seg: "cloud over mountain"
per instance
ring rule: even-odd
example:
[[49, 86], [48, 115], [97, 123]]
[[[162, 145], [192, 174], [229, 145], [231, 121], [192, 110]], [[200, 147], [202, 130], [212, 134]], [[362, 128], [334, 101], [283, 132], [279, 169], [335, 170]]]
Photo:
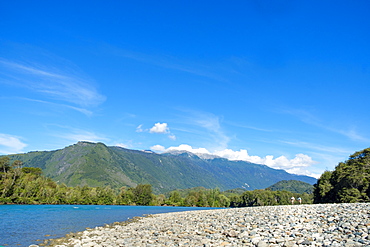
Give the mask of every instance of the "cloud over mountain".
[[319, 174], [315, 174], [308, 171], [307, 168], [317, 163], [309, 156], [304, 154], [296, 154], [294, 158], [290, 159], [284, 156], [280, 156], [276, 158], [272, 155], [267, 155], [264, 157], [257, 156], [253, 156], [249, 155], [247, 150], [243, 149], [236, 151], [229, 149], [219, 150], [211, 152], [205, 148], [194, 148], [189, 145], [185, 144], [178, 145], [180, 146], [166, 148], [160, 145], [155, 145], [151, 147], [151, 149], [158, 152], [179, 151], [185, 151], [190, 152], [196, 154], [205, 154], [214, 155], [231, 160], [239, 160], [246, 161], [257, 164], [261, 164], [266, 165], [272, 168], [278, 169], [282, 169], [288, 172], [293, 174], [313, 176], [318, 178]]

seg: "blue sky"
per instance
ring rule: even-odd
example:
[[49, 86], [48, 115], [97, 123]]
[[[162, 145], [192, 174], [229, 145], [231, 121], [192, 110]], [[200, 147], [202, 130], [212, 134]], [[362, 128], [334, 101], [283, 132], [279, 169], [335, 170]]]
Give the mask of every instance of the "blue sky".
[[231, 159], [239, 159], [264, 164], [293, 173], [317, 176], [327, 169], [332, 171], [338, 163], [347, 159], [350, 154], [369, 147], [370, 137], [369, 123], [370, 61], [370, 2], [364, 1], [286, 1], [43, 1], [1, 1], [0, 8], [0, 154], [59, 149], [83, 140], [121, 146], [133, 149], [150, 149], [159, 152], [175, 149], [183, 149], [194, 152], [215, 154]]

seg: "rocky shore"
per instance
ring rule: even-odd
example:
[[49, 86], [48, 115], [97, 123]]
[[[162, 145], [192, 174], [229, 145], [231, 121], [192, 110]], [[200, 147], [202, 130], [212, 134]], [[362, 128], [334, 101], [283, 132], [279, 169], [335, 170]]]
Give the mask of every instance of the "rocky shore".
[[137, 247], [144, 246], [202, 246], [206, 247], [217, 246], [307, 246], [370, 246], [370, 203], [357, 204], [335, 204], [301, 205], [255, 207], [212, 210], [179, 212], [153, 215], [145, 217], [136, 218], [130, 222], [117, 223], [106, 227], [98, 227], [75, 234], [71, 234], [65, 238], [54, 240], [48, 245], [61, 247], [72, 246], [88, 247], [97, 246], [105, 247], [126, 246], [133, 246]]

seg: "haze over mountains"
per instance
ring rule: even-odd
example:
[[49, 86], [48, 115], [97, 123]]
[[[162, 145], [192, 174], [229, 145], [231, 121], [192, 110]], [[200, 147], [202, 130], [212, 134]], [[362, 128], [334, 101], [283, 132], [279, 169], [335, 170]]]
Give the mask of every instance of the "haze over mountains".
[[49, 151], [39, 151], [22, 154], [10, 155], [11, 160], [22, 160], [25, 166], [38, 167], [42, 168], [45, 175], [60, 183], [64, 183], [69, 186], [110, 186], [114, 188], [119, 188], [123, 186], [135, 186], [139, 184], [152, 184], [154, 193], [164, 193], [176, 189], [183, 189], [200, 186], [207, 188], [219, 188], [223, 190], [238, 188], [244, 188], [249, 190], [266, 188], [282, 180], [297, 180], [312, 184], [316, 182], [315, 178], [307, 176], [290, 174], [283, 170], [278, 170], [266, 166], [243, 161], [233, 161], [215, 156], [209, 156], [199, 155], [183, 151], [170, 152], [158, 154], [149, 150], [141, 151], [127, 149], [115, 146], [107, 146], [102, 143], [79, 142], [59, 150]]

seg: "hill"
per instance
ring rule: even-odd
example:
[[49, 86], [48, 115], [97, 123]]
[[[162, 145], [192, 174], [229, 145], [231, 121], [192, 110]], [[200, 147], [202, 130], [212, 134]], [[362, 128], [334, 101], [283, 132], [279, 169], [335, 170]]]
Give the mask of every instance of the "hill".
[[294, 180], [282, 180], [267, 188], [268, 189], [272, 191], [283, 191], [281, 190], [289, 191], [295, 193], [301, 193], [299, 194], [306, 193], [311, 194], [313, 191], [313, 185], [310, 184], [305, 182]]
[[134, 187], [138, 184], [152, 184], [154, 193], [164, 193], [176, 189], [185, 189], [200, 186], [207, 188], [219, 188], [223, 190], [244, 187], [249, 190], [265, 188], [281, 180], [298, 180], [313, 184], [317, 182], [315, 178], [287, 173], [283, 170], [276, 170], [264, 165], [255, 164], [243, 161], [232, 161], [217, 157], [208, 157], [202, 158], [192, 153], [184, 152], [158, 154], [153, 152], [132, 150], [114, 146], [107, 146], [102, 143], [79, 142], [60, 150], [31, 152], [23, 154], [9, 155], [11, 160], [21, 160], [26, 167], [38, 167], [43, 169], [45, 175], [60, 183], [64, 183], [69, 186], [110, 186], [115, 189], [124, 186]]

